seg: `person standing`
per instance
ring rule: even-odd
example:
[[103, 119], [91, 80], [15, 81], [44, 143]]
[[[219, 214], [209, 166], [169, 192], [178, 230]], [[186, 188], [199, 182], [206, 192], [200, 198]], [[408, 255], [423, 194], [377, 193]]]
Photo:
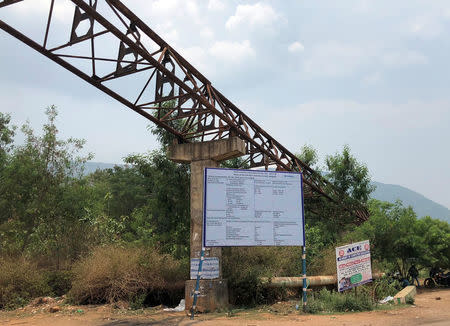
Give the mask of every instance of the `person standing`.
[[419, 283], [418, 276], [419, 272], [418, 271], [414, 264], [409, 268], [408, 273], [409, 275], [412, 279], [412, 285], [414, 285], [414, 281], [418, 282], [417, 283], [417, 287], [421, 286], [420, 285]]

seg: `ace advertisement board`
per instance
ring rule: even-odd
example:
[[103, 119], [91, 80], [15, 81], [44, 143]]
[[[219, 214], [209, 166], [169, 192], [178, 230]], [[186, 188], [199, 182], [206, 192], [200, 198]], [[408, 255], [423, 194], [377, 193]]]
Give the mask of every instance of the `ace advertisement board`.
[[369, 240], [359, 242], [350, 244], [336, 248], [337, 277], [338, 287], [338, 291], [341, 292], [355, 287], [372, 281], [370, 246]]

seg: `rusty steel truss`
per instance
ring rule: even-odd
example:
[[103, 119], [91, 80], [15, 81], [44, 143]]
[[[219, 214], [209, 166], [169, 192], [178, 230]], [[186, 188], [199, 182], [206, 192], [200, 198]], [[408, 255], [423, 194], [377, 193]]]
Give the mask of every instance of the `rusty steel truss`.
[[[223, 139], [236, 135], [246, 142], [246, 151], [245, 162], [252, 168], [272, 165], [282, 170], [303, 172], [305, 197], [324, 197], [338, 204], [343, 195], [318, 173], [305, 164], [259, 126], [214, 87], [211, 82], [141, 20], [119, 0], [70, 0], [73, 4], [73, 17], [67, 17], [67, 35], [64, 41], [50, 46], [49, 41], [53, 33], [52, 24], [56, 0], [48, 0], [48, 12], [45, 18], [44, 34], [37, 42], [0, 19], [0, 28], [123, 104], [176, 136], [179, 142], [204, 141]], [[356, 201], [350, 204], [346, 201], [345, 209], [351, 212], [360, 223], [368, 219], [367, 209]], [[6, 8], [27, 0], [0, 0], [0, 8]], [[112, 45], [113, 49], [105, 56], [99, 53], [107, 38], [107, 45]], [[133, 85], [134, 91], [123, 94], [124, 78], [127, 85]]]

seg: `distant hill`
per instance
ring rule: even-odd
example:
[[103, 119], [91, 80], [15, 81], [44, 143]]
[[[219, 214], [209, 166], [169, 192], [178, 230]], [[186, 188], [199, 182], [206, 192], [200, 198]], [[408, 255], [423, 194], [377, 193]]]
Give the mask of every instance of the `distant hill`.
[[[402, 201], [405, 206], [412, 206], [419, 218], [427, 215], [450, 223], [450, 210], [447, 208], [431, 200], [420, 194], [405, 187], [398, 185], [386, 184], [378, 182], [373, 182], [377, 189], [372, 194], [372, 198], [384, 201], [393, 202], [399, 199]], [[120, 166], [125, 166], [122, 164], [118, 164], [95, 162], [87, 162], [85, 166], [85, 175], [95, 172], [98, 169], [105, 169], [112, 168], [117, 165]]]
[[110, 169], [111, 169], [115, 166], [125, 166], [122, 164], [105, 163], [99, 162], [86, 162], [84, 168], [84, 175], [87, 175], [92, 173], [99, 169], [101, 170]]
[[386, 184], [378, 182], [372, 182], [377, 188], [372, 194], [372, 198], [384, 201], [393, 202], [399, 199], [402, 201], [405, 206], [412, 206], [418, 216], [419, 217], [428, 216], [449, 222], [450, 224], [450, 210], [442, 205], [435, 202], [418, 193], [400, 185]]

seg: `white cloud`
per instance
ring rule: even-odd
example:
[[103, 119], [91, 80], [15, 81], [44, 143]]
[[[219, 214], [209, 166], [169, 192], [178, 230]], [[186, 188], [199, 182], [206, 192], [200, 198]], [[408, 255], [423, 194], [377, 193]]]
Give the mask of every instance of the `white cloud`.
[[305, 72], [310, 75], [319, 76], [335, 76], [348, 75], [352, 73], [360, 66], [368, 60], [368, 54], [363, 47], [355, 45], [342, 43], [334, 41], [327, 42], [318, 44], [313, 47], [308, 58], [304, 62], [303, 67]]
[[211, 28], [207, 27], [205, 27], [200, 30], [200, 34], [203, 38], [208, 39], [212, 39], [214, 36], [214, 32]]
[[180, 5], [180, 1], [178, 0], [157, 0], [152, 2], [151, 2], [150, 6], [151, 6], [150, 10], [151, 10], [152, 15], [159, 16], [168, 16], [176, 12]]
[[442, 18], [445, 17], [445, 14], [439, 13], [437, 14], [429, 14], [416, 17], [410, 22], [410, 26], [409, 28], [411, 33], [415, 36], [425, 39], [430, 39], [435, 38], [441, 35], [444, 29], [442, 22]]
[[[293, 126], [321, 119], [326, 116], [328, 121], [344, 121], [350, 119], [381, 129], [380, 130], [386, 129], [397, 133], [408, 132], [412, 132], [412, 129], [419, 129], [428, 128], [445, 124], [445, 120], [450, 118], [450, 101], [446, 100], [436, 101], [431, 101], [411, 100], [399, 103], [387, 102], [362, 102], [351, 100], [319, 100], [300, 104], [283, 112], [287, 115], [298, 118], [289, 121]], [[294, 112], [301, 112], [301, 114], [294, 114]]]
[[[49, 10], [50, 6], [50, 2], [47, 0], [36, 0], [32, 1], [26, 1], [20, 2], [11, 6], [11, 10], [18, 15], [25, 16], [32, 16], [42, 14], [47, 14]], [[67, 21], [67, 17], [71, 17], [69, 18], [72, 19], [74, 11], [74, 7], [72, 3], [68, 2], [55, 1], [53, 12], [53, 17], [57, 20], [62, 22]]]
[[222, 1], [218, 0], [209, 0], [208, 5], [208, 9], [214, 11], [220, 11], [224, 9], [225, 7], [224, 3]]
[[253, 5], [238, 5], [236, 9], [235, 14], [228, 19], [226, 23], [226, 28], [230, 30], [237, 29], [242, 26], [246, 25], [250, 27], [270, 27], [282, 17], [277, 13], [270, 5], [259, 2]]
[[203, 73], [205, 73], [209, 74], [207, 55], [205, 49], [201, 47], [197, 46], [191, 46], [193, 47], [189, 47], [180, 49], [179, 53], [186, 59], [197, 69]]
[[388, 66], [401, 66], [421, 64], [428, 64], [428, 59], [424, 55], [418, 52], [406, 50], [407, 51], [395, 51], [386, 53], [382, 55], [381, 60], [382, 63]]
[[209, 52], [211, 55], [222, 61], [230, 62], [235, 63], [241, 62], [255, 55], [255, 52], [248, 40], [244, 40], [243, 42], [219, 41], [216, 42], [210, 47]]
[[321, 43], [314, 45], [303, 63], [303, 69], [305, 73], [311, 76], [332, 77], [352, 75], [363, 67], [373, 64], [378, 65], [383, 65], [390, 68], [401, 67], [412, 65], [422, 65], [428, 63], [428, 58], [421, 53], [416, 51], [405, 49], [386, 49], [376, 45], [349, 44], [335, 41], [328, 41], [330, 42]]
[[374, 85], [380, 83], [382, 79], [382, 76], [380, 72], [374, 72], [376, 73], [369, 74], [364, 77], [362, 81], [364, 84], [369, 85]]
[[297, 41], [296, 41], [292, 43], [288, 46], [288, 51], [292, 53], [295, 53], [304, 51], [304, 47], [303, 44]]

